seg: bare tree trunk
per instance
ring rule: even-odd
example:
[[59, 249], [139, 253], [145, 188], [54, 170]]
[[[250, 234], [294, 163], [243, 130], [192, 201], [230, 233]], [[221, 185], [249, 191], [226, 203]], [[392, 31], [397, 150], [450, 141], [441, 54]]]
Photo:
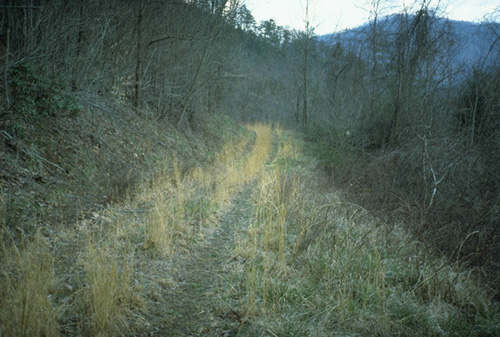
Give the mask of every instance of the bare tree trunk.
[[[10, 105], [9, 92], [9, 88], [8, 75], [9, 67], [10, 45], [10, 14], [8, 9], [5, 9], [4, 15], [2, 15], [2, 20], [5, 14], [6, 26], [5, 36], [6, 40], [6, 46], [4, 58], [5, 58], [4, 63], [4, 74], [3, 81], [4, 79], [5, 99], [3, 113], [6, 114]], [[6, 5], [11, 6], [10, 1], [8, 1]]]
[[378, 60], [377, 55], [379, 47], [379, 38], [377, 29], [378, 19], [379, 13], [381, 9], [381, 0], [374, 0], [371, 4], [371, 10], [373, 17], [371, 28], [370, 40], [372, 56], [371, 83], [370, 103], [369, 114], [369, 119], [368, 123], [371, 123], [374, 119], [376, 115], [376, 100], [379, 99], [379, 84], [377, 80], [378, 72]]
[[305, 53], [304, 58], [303, 79], [303, 85], [302, 96], [303, 102], [302, 121], [305, 126], [308, 122], [308, 111], [307, 107], [308, 105], [307, 90], [307, 85], [308, 75], [307, 77], [308, 69], [308, 64], [307, 66], [308, 60], [308, 38], [306, 35], [306, 46], [304, 51]]
[[78, 13], [79, 16], [78, 21], [78, 26], [76, 46], [75, 57], [75, 63], [73, 66], [71, 85], [71, 89], [75, 91], [78, 89], [78, 83], [77, 79], [79, 66], [80, 59], [82, 52], [82, 47], [84, 30], [83, 17], [84, 13], [83, 12], [83, 4], [80, 3]]
[[136, 45], [137, 51], [136, 58], [135, 81], [135, 98], [134, 105], [137, 111], [141, 110], [140, 109], [141, 103], [141, 88], [142, 66], [143, 59], [142, 42], [142, 31], [143, 9], [143, 0], [140, 0], [138, 6], [139, 6], [137, 16], [137, 22], [136, 26], [137, 34], [137, 47]]
[[478, 106], [479, 99], [478, 84], [476, 84], [475, 91], [475, 97], [474, 104], [472, 110], [472, 119], [471, 123], [470, 140], [470, 147], [474, 146], [475, 138], [474, 136], [476, 131], [476, 114]]
[[[297, 95], [296, 104], [295, 119], [297, 124], [301, 123], [300, 122], [300, 104], [301, 94]], [[300, 90], [299, 88], [299, 92], [300, 94]]]
[[191, 82], [189, 89], [185, 97], [181, 110], [181, 114], [177, 124], [177, 128], [189, 127], [189, 121], [187, 113], [188, 112], [189, 102], [194, 92], [195, 87], [201, 72], [201, 70], [205, 61], [205, 57], [207, 53], [208, 43], [207, 43], [204, 48], [193, 79]]
[[7, 113], [8, 108], [10, 107], [9, 90], [8, 74], [9, 66], [10, 43], [10, 30], [9, 23], [10, 25], [8, 13], [7, 15], [8, 19], [7, 18], [6, 39], [6, 49], [5, 56], [4, 77], [5, 98], [5, 102], [4, 113]]
[[307, 96], [308, 88], [308, 67], [309, 45], [310, 29], [309, 24], [310, 26], [309, 17], [309, 1], [307, 0], [306, 3], [306, 22], [305, 39], [304, 54], [303, 77], [303, 108], [302, 121], [305, 126], [308, 122], [308, 100]]
[[[180, 117], [177, 123], [177, 128], [189, 128], [189, 121], [190, 117], [188, 113], [190, 109], [190, 103], [195, 93], [195, 90], [203, 69], [206, 65], [207, 61], [207, 57], [209, 54], [209, 48], [213, 48], [214, 40], [216, 33], [215, 31], [218, 20], [222, 14], [228, 0], [224, 0], [219, 3], [217, 8], [212, 9], [214, 12], [207, 23], [204, 35], [203, 47], [199, 61], [197, 65], [195, 73], [188, 90], [181, 105], [181, 112]], [[213, 5], [215, 5], [214, 1]]]

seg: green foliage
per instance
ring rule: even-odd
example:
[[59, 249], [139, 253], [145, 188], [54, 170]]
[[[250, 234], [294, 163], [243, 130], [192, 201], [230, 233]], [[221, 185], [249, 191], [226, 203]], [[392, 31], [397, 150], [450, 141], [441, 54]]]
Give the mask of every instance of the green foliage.
[[81, 110], [81, 107], [75, 98], [65, 93], [66, 85], [61, 79], [56, 78], [52, 79], [48, 79], [41, 75], [31, 66], [27, 64], [19, 64], [12, 69], [10, 75], [10, 80], [11, 94], [13, 98], [13, 103], [12, 108], [16, 115], [24, 119], [31, 120], [49, 116], [54, 117], [64, 112], [75, 114]]

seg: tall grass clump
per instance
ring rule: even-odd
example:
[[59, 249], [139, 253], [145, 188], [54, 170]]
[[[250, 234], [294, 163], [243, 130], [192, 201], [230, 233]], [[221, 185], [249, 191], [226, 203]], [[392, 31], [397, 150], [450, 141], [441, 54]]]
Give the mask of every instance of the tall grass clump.
[[[217, 155], [213, 164], [208, 168], [207, 173], [203, 175], [199, 175], [198, 184], [208, 183], [212, 186], [211, 190], [212, 194], [210, 197], [218, 204], [222, 204], [231, 198], [231, 197], [246, 180], [244, 174], [243, 166], [248, 155], [245, 151], [246, 147], [251, 143], [250, 133], [249, 136], [241, 138], [236, 144], [230, 143], [226, 144], [221, 152]], [[253, 137], [257, 137], [255, 133]]]
[[287, 180], [282, 174], [280, 169], [277, 167], [273, 170], [262, 174], [259, 185], [259, 191], [255, 203], [254, 231], [252, 241], [254, 254], [252, 263], [258, 265], [253, 267], [253, 274], [257, 271], [260, 282], [255, 289], [250, 289], [250, 291], [256, 291], [262, 302], [264, 311], [271, 310], [280, 306], [282, 285], [281, 282], [277, 282], [276, 275], [286, 275], [288, 271], [287, 264], [288, 251], [286, 246], [288, 237], [287, 229], [288, 215], [293, 204], [292, 200], [295, 188], [295, 182]]
[[245, 291], [246, 295], [245, 308], [247, 315], [254, 316], [261, 314], [279, 311], [279, 307], [283, 304], [283, 295], [284, 285], [276, 275], [287, 277], [289, 270], [287, 263], [289, 252], [287, 245], [289, 238], [287, 228], [290, 215], [295, 204], [297, 180], [291, 173], [284, 171], [276, 159], [265, 169], [261, 171], [253, 200], [254, 206], [254, 216], [247, 232], [235, 239], [236, 254], [245, 258], [247, 264], [244, 272], [246, 281]]
[[134, 320], [144, 308], [140, 295], [140, 291], [135, 284], [133, 263], [133, 255], [128, 248], [119, 247], [109, 242], [105, 244], [94, 242], [90, 239], [82, 261], [86, 278], [85, 286], [79, 296], [85, 311], [82, 328], [88, 335], [99, 336], [125, 335], [133, 329]]
[[194, 198], [195, 187], [189, 174], [183, 174], [178, 161], [174, 155], [172, 161], [165, 163], [163, 168], [160, 168], [158, 174], [146, 184], [140, 188], [140, 192], [137, 197], [133, 202], [136, 208], [145, 209], [145, 216], [139, 219], [140, 223], [138, 227], [141, 229], [143, 238], [141, 244], [143, 248], [162, 255], [167, 254], [172, 250], [172, 243], [175, 238], [181, 243], [188, 239], [191, 234], [191, 229], [188, 225], [193, 214], [193, 210], [188, 207]]
[[246, 162], [244, 169], [244, 176], [249, 177], [253, 177], [259, 170], [265, 162], [270, 154], [271, 148], [272, 134], [272, 130], [270, 125], [262, 124], [256, 124], [247, 126], [249, 129], [257, 134], [257, 138], [251, 153]]
[[225, 144], [220, 152], [214, 156], [213, 161], [205, 163], [205, 165], [183, 170], [175, 155], [170, 161], [166, 161], [156, 176], [139, 190], [142, 191], [134, 202], [137, 208], [147, 208], [146, 216], [141, 219], [139, 226], [142, 230], [143, 241], [141, 247], [166, 256], [178, 246], [187, 246], [192, 243], [201, 232], [202, 227], [206, 225], [223, 205], [232, 198], [241, 185], [248, 180], [246, 167], [254, 151], [249, 154], [244, 153], [250, 141], [249, 134], [234, 142]]
[[0, 264], [1, 268], [0, 281], [0, 335], [5, 336], [54, 336], [58, 334], [58, 325], [59, 311], [51, 299], [57, 283], [54, 270], [54, 258], [50, 246], [42, 234], [38, 232], [31, 240], [25, 240], [19, 244], [3, 242], [0, 245]]
[[174, 185], [167, 183], [163, 185], [157, 185], [153, 191], [150, 191], [152, 206], [146, 219], [146, 224], [144, 244], [144, 248], [153, 248], [156, 252], [165, 253], [171, 248], [172, 240], [176, 237], [182, 239], [189, 234], [189, 227], [187, 226], [187, 204], [191, 195], [190, 185], [183, 183], [181, 179], [178, 184]]

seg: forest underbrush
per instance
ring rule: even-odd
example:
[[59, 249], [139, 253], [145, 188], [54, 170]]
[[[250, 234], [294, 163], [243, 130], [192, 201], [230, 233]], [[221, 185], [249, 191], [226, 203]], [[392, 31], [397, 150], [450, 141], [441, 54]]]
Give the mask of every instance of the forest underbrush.
[[308, 148], [295, 133], [277, 132], [280, 146], [272, 163], [261, 175], [251, 200], [254, 214], [248, 221], [248, 226], [235, 229], [235, 260], [233, 269], [240, 288], [234, 289], [244, 294], [239, 312], [245, 313], [237, 334], [255, 336], [262, 334], [272, 336], [371, 336], [375, 335], [392, 336], [496, 335], [499, 331], [499, 307], [491, 300], [491, 294], [479, 283], [471, 271], [443, 257], [439, 257], [407, 231], [403, 223], [394, 222], [390, 224], [383, 218], [355, 203], [346, 199], [343, 191], [331, 186], [329, 177], [323, 173], [314, 156], [303, 150]]
[[450, 261], [471, 269], [477, 278], [484, 282], [493, 298], [498, 300], [500, 279], [498, 224], [498, 181], [494, 174], [496, 157], [492, 156], [493, 148], [481, 149], [481, 146], [471, 147], [461, 140], [444, 137], [417, 137], [406, 139], [401, 146], [394, 146], [376, 150], [363, 150], [357, 147], [348, 136], [315, 130], [306, 132], [306, 146], [328, 176], [329, 184], [342, 190], [346, 199], [362, 206], [391, 226], [397, 222], [423, 243], [437, 256], [446, 256]]

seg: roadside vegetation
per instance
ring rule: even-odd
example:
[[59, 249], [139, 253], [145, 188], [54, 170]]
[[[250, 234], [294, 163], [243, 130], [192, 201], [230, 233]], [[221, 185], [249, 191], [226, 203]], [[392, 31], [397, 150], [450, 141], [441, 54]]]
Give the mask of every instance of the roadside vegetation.
[[[68, 227], [40, 229], [32, 236], [24, 236], [17, 240], [12, 237], [2, 243], [2, 283], [8, 285], [2, 289], [1, 333], [9, 335], [123, 335], [153, 333], [168, 335], [286, 336], [373, 335], [408, 335], [421, 336], [462, 335], [475, 336], [494, 335], [499, 332], [500, 310], [488, 292], [468, 269], [434, 254], [405, 231], [404, 226], [395, 222], [390, 226], [360, 206], [347, 201], [340, 191], [327, 186], [328, 177], [314, 158], [307, 154], [305, 144], [298, 134], [275, 127], [255, 124], [223, 146], [210, 163], [181, 170], [184, 166], [175, 155], [156, 170], [156, 175], [136, 187], [132, 193]], [[231, 204], [238, 199], [239, 215], [227, 220], [228, 214], [236, 212]], [[172, 317], [162, 315], [170, 307]], [[201, 316], [198, 321], [183, 317]], [[190, 275], [202, 273], [206, 279]]]
[[409, 235], [400, 223], [389, 226], [360, 206], [346, 201], [341, 191], [326, 187], [325, 176], [320, 174], [313, 158], [303, 152], [304, 144], [294, 133], [278, 132], [280, 143], [276, 157], [260, 177], [252, 199], [253, 215], [246, 226], [235, 229], [235, 261], [233, 269], [240, 286], [237, 290], [242, 292], [241, 311], [247, 315], [238, 330], [241, 335], [296, 336], [329, 336], [333, 335], [390, 336], [466, 336], [496, 335], [499, 330], [499, 307], [491, 301], [491, 295], [477, 281], [469, 271], [446, 259], [434, 256], [427, 248]]

